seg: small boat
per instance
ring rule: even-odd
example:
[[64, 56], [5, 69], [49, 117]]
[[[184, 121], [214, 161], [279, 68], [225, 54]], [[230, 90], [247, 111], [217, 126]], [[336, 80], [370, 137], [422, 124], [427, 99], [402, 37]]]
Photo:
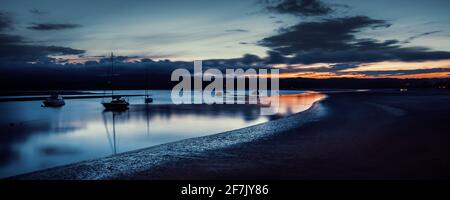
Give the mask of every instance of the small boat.
[[145, 102], [146, 104], [151, 103], [153, 102], [153, 98], [152, 98], [148, 96], [145, 97]]
[[123, 98], [119, 96], [116, 96], [115, 98], [114, 96], [110, 102], [102, 102], [102, 104], [105, 108], [107, 110], [124, 110], [128, 109], [129, 105], [129, 103]]
[[57, 94], [54, 94], [50, 96], [50, 97], [43, 101], [43, 106], [46, 107], [60, 107], [65, 105], [65, 102], [63, 98]]
[[150, 79], [148, 70], [148, 66], [146, 69], [146, 85], [145, 94], [145, 98], [144, 100], [145, 104], [148, 104], [153, 102], [153, 99], [149, 93], [148, 89], [150, 84], [150, 80], [149, 82]]
[[257, 90], [254, 91], [253, 92], [252, 90], [251, 95], [255, 96], [259, 96], [260, 94], [261, 93]]
[[112, 52], [111, 55], [111, 77], [109, 82], [111, 87], [111, 96], [112, 100], [109, 102], [102, 102], [102, 104], [105, 108], [107, 110], [127, 110], [129, 106], [129, 103], [125, 99], [120, 96], [115, 96], [114, 93], [114, 88], [112, 85], [113, 81], [112, 78], [114, 75], [114, 59], [113, 61], [114, 56]]

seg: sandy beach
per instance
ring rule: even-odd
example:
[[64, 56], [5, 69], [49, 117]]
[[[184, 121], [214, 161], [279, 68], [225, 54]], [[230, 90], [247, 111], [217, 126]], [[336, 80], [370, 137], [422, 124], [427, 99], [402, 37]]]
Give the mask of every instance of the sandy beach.
[[448, 179], [450, 175], [450, 119], [448, 115], [450, 108], [450, 93], [436, 90], [400, 92], [391, 90], [384, 91], [327, 93], [328, 97], [306, 111], [262, 124], [237, 130], [209, 136], [194, 138], [121, 154], [114, 156], [69, 165], [15, 177], [13, 179], [168, 179], [282, 179], [406, 179]]

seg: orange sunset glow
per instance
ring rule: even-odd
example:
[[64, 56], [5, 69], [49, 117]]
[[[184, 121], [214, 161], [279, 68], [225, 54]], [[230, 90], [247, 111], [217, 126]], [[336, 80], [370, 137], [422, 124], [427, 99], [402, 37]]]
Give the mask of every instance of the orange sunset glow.
[[[289, 65], [285, 64], [273, 65], [274, 68], [280, 69], [280, 73], [279, 78], [312, 78], [316, 79], [337, 78], [390, 78], [409, 79], [432, 78], [446, 78], [450, 77], [450, 60], [441, 60], [437, 61], [409, 62], [392, 61], [388, 61], [372, 63], [367, 63], [361, 64], [355, 67], [336, 71], [337, 72], [321, 72], [316, 69], [332, 69], [332, 64], [321, 63], [308, 65], [299, 64]], [[371, 75], [371, 72], [377, 72], [377, 75]], [[283, 72], [283, 70], [288, 70], [288, 72]], [[436, 69], [441, 71], [432, 71]], [[425, 71], [429, 69], [429, 72]]]

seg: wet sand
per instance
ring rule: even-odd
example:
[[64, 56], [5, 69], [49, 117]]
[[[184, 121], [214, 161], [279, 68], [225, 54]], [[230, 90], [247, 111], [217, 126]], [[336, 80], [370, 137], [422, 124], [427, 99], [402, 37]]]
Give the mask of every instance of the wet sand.
[[450, 179], [450, 93], [439, 91], [413, 91], [402, 93], [395, 91], [329, 93], [328, 98], [316, 104], [310, 109], [304, 112], [258, 125], [215, 135], [166, 144], [102, 159], [74, 164], [16, 177], [16, 179], [166, 179], [172, 180], [189, 179], [303, 179], [311, 180], [330, 179]]

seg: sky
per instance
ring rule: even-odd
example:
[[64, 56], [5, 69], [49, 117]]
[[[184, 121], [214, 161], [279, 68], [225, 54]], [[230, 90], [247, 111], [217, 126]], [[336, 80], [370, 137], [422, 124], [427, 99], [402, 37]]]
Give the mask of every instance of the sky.
[[421, 1], [417, 0], [257, 0], [163, 0], [80, 0], [76, 1], [64, 0], [43, 0], [37, 1], [15, 0], [0, 0], [0, 66], [22, 63], [41, 65], [66, 65], [99, 61], [112, 51], [117, 55], [123, 56], [123, 62], [130, 64], [150, 59], [155, 61], [166, 59], [174, 61], [213, 60], [230, 60], [256, 66], [267, 66], [280, 69], [283, 77], [329, 78], [340, 77], [373, 78], [438, 78], [450, 76], [450, 15], [448, 11], [450, 1], [444, 0]]

